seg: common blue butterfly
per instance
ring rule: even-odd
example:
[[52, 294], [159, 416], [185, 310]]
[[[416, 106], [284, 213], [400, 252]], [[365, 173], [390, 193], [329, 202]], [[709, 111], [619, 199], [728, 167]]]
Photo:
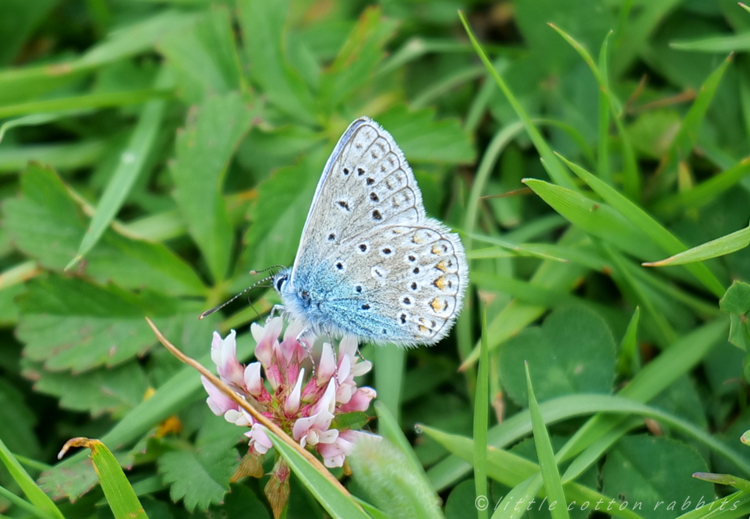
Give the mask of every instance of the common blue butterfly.
[[370, 118], [362, 117], [353, 122], [341, 137], [326, 164], [312, 201], [293, 266], [277, 272], [272, 283], [280, 295], [283, 305], [275, 308], [306, 324], [298, 338], [308, 334], [336, 336], [355, 335], [360, 341], [411, 346], [436, 343], [449, 332], [460, 310], [468, 281], [468, 266], [460, 239], [441, 223], [426, 216], [419, 189], [411, 169], [391, 135]]

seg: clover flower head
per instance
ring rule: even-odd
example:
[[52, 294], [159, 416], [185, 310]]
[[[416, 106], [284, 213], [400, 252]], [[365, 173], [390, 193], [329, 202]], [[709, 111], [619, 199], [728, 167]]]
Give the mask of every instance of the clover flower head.
[[[338, 342], [338, 356], [332, 343], [325, 342], [314, 375], [302, 365], [309, 355], [296, 339], [304, 325], [297, 321], [290, 322], [282, 336], [283, 320], [278, 316], [262, 326], [254, 323], [251, 327], [251, 333], [256, 342], [255, 356], [257, 360], [243, 367], [236, 358], [236, 334], [234, 330], [225, 338], [214, 332], [210, 354], [221, 379], [250, 404], [291, 436], [303, 447], [319, 454], [327, 467], [341, 467], [346, 457], [352, 451], [354, 439], [361, 433], [339, 424], [338, 417], [347, 413], [366, 411], [376, 394], [374, 388], [360, 387], [354, 379], [370, 371], [372, 364], [357, 357], [357, 340], [348, 336]], [[260, 457], [273, 447], [264, 426], [254, 420], [251, 416], [204, 378], [202, 383], [208, 394], [207, 403], [212, 412], [237, 425], [248, 429], [244, 434], [248, 438], [249, 454]]]

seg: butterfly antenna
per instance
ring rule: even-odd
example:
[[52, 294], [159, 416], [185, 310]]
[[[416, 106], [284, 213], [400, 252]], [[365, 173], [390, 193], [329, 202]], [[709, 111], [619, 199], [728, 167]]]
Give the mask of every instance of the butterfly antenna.
[[[273, 274], [256, 282], [228, 300], [220, 305], [204, 312], [199, 316], [199, 321], [211, 314], [223, 308], [237, 299], [252, 289], [256, 287], [260, 284], [273, 279]], [[251, 271], [251, 274], [255, 273], [255, 271]], [[273, 269], [275, 267], [268, 267]]]

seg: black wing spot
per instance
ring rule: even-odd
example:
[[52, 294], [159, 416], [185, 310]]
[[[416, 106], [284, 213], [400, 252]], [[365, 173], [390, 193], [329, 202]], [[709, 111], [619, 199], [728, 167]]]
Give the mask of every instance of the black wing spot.
[[359, 167], [357, 168], [358, 174], [359, 176], [363, 176], [365, 174], [365, 170], [361, 167]]
[[355, 291], [358, 293], [361, 293], [362, 291], [362, 286], [358, 285], [355, 287]]
[[386, 329], [384, 329], [386, 328], [382, 329], [382, 334], [384, 335], [388, 335], [388, 333]]
[[336, 202], [341, 208], [348, 212], [350, 212], [350, 209], [349, 204], [345, 201], [340, 201]]
[[369, 304], [363, 304], [362, 306], [361, 304], [361, 309], [364, 310], [369, 310], [371, 308]]
[[372, 212], [372, 216], [373, 220], [379, 221], [382, 220], [382, 216], [380, 212], [377, 209]]
[[370, 195], [370, 200], [377, 203], [378, 201], [379, 203], [379, 198], [375, 192], [371, 192]]
[[415, 267], [412, 272], [414, 273], [412, 274], [419, 274], [420, 270], [419, 267]]
[[382, 249], [383, 254], [388, 255], [389, 255], [393, 252], [392, 251], [390, 248], [386, 247]]
[[349, 169], [345, 167], [344, 169], [343, 167], [343, 171], [344, 175], [348, 175], [350, 172], [350, 170]]
[[328, 236], [328, 241], [334, 241], [335, 239], [335, 235], [334, 233], [330, 233]]
[[375, 183], [374, 179], [372, 177], [368, 177], [366, 180], [366, 184], [369, 186]]
[[344, 267], [343, 263], [339, 261], [339, 262], [336, 263], [336, 268], [339, 270], [343, 270]]
[[364, 243], [363, 243], [359, 245], [359, 249], [363, 252], [366, 252], [367, 250], [367, 245]]
[[405, 324], [406, 322], [407, 317], [406, 314], [402, 313], [400, 316], [400, 320], [401, 324]]
[[416, 282], [412, 282], [410, 286], [412, 290], [416, 291], [418, 287], [418, 286]]
[[408, 258], [409, 261], [412, 262], [416, 261], [416, 257], [413, 255], [409, 255]]
[[404, 304], [409, 305], [411, 304], [411, 299], [407, 296], [408, 297], [404, 297], [402, 300]]

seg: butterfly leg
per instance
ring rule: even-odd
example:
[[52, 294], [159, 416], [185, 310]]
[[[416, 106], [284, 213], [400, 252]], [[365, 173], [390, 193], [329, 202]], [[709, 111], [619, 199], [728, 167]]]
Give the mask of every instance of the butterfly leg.
[[279, 304], [275, 304], [271, 309], [268, 316], [266, 320], [266, 322], [268, 322], [273, 319], [276, 315], [277, 313], [282, 315], [285, 310], [284, 306]]
[[[316, 366], [315, 361], [312, 355], [312, 346], [307, 344], [303, 339], [305, 335], [309, 334], [311, 331], [311, 327], [305, 326], [299, 333], [296, 338], [296, 340], [301, 347], [306, 351], [307, 355], [310, 359], [312, 366], [311, 371], [311, 375], [314, 379], [316, 372]], [[280, 306], [279, 304], [275, 306]]]

